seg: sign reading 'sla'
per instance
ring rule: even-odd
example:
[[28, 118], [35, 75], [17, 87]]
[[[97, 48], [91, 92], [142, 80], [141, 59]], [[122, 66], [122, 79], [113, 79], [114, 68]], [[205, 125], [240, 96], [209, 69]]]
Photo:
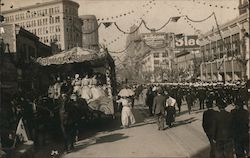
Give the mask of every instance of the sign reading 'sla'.
[[199, 47], [199, 43], [198, 36], [196, 35], [190, 35], [188, 36], [180, 36], [182, 37], [175, 36], [175, 47], [178, 48], [192, 48]]

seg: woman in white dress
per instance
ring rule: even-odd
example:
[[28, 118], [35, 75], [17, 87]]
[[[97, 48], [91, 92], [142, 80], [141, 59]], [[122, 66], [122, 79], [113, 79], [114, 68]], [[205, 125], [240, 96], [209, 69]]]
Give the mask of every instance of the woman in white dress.
[[92, 95], [91, 90], [89, 86], [90, 81], [88, 77], [88, 75], [87, 75], [82, 79], [81, 84], [81, 98], [85, 99], [87, 102], [88, 104], [90, 100], [92, 97]]
[[75, 78], [72, 80], [73, 92], [73, 93], [77, 93], [75, 94], [80, 95], [81, 91], [80, 92], [81, 88], [81, 79], [79, 78], [79, 74], [75, 74]]
[[131, 110], [132, 108], [132, 100], [126, 97], [124, 97], [120, 99], [116, 102], [120, 102], [121, 103], [123, 107], [122, 108], [121, 116], [121, 120], [123, 127], [124, 128], [128, 128], [130, 125], [135, 123], [135, 119], [133, 114]]
[[91, 87], [90, 85], [91, 89], [90, 87], [92, 95], [92, 99], [90, 100], [95, 100], [103, 96], [105, 96], [105, 94], [104, 90], [100, 87], [98, 85], [97, 80], [95, 75], [91, 80]]

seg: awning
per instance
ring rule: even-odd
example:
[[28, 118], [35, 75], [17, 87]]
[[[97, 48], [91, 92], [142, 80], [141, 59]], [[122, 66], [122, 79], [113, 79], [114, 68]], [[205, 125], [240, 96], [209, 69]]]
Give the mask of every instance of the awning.
[[107, 52], [103, 51], [104, 52], [97, 52], [97, 51], [79, 47], [75, 47], [67, 51], [63, 51], [59, 53], [52, 56], [42, 58], [42, 57], [37, 58], [36, 61], [38, 63], [43, 66], [56, 65], [69, 64], [74, 63], [78, 63], [88, 61], [93, 61], [97, 60], [102, 59], [107, 56]]

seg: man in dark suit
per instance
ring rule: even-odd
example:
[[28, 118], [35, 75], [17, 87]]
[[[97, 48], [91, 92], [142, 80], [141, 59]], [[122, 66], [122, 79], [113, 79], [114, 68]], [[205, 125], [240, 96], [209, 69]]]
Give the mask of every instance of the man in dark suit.
[[152, 116], [153, 115], [152, 106], [153, 106], [154, 92], [153, 92], [151, 87], [149, 87], [149, 88], [146, 95], [146, 104], [149, 108], [149, 115]]
[[234, 141], [235, 151], [237, 158], [245, 158], [249, 152], [249, 133], [248, 135], [249, 127], [249, 112], [243, 108], [244, 104], [244, 98], [242, 99], [238, 98], [235, 103], [236, 107], [236, 108], [231, 111], [233, 124], [233, 133]]
[[153, 104], [153, 111], [156, 116], [157, 114], [157, 120], [158, 130], [163, 130], [164, 128], [164, 116], [165, 112], [166, 98], [163, 94], [163, 90], [161, 89], [159, 89], [157, 93], [157, 96], [154, 97]]
[[215, 143], [213, 142], [215, 129], [215, 119], [218, 112], [213, 109], [212, 108], [212, 102], [208, 102], [206, 105], [208, 109], [208, 110], [203, 113], [202, 128], [203, 126], [204, 131], [206, 134], [209, 140], [210, 144], [210, 158], [214, 158], [215, 156]]
[[219, 111], [217, 115], [216, 114], [215, 127], [214, 140], [216, 144], [215, 149], [215, 158], [233, 158], [233, 150], [232, 123], [232, 118], [230, 113], [226, 111], [225, 110], [226, 104], [222, 97], [216, 101], [218, 101], [218, 103]]

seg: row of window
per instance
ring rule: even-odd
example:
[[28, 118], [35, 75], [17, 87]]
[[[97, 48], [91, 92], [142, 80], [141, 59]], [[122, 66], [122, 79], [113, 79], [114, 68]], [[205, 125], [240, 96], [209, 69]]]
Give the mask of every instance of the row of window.
[[49, 20], [46, 18], [36, 20], [32, 20], [30, 21], [17, 23], [18, 25], [23, 27], [25, 28], [29, 28], [33, 27], [40, 26], [48, 25], [48, 20], [49, 22], [49, 24], [55, 24], [60, 23], [60, 16], [55, 16], [57, 17], [53, 17], [49, 18]]
[[61, 36], [59, 35], [53, 35], [49, 36], [41, 36], [39, 39], [40, 41], [47, 44], [55, 41], [60, 42], [61, 40]]
[[154, 55], [153, 53], [154, 58], [159, 58], [160, 56], [160, 54], [161, 54], [162, 57], [168, 57], [169, 55], [168, 56], [168, 51], [166, 49], [166, 52], [162, 53], [154, 53]]
[[54, 7], [52, 8], [39, 10], [37, 11], [26, 11], [26, 15], [25, 13], [21, 13], [17, 14], [14, 16], [13, 15], [5, 17], [7, 23], [8, 22], [13, 22], [14, 20], [16, 21], [28, 19], [38, 17], [49, 15], [52, 15], [60, 12], [60, 11], [59, 7]]
[[54, 33], [60, 33], [61, 29], [60, 30], [60, 25], [58, 25], [54, 26], [46, 27], [34, 29], [31, 28], [27, 29], [29, 31], [38, 36], [45, 35], [51, 33], [49, 34]]
[[229, 57], [234, 56], [240, 53], [240, 37], [239, 33], [232, 35], [227, 37], [223, 39], [224, 41], [224, 42], [221, 40], [210, 42], [210, 43], [203, 46], [201, 46], [201, 53], [203, 54], [206, 61], [209, 61], [221, 58], [225, 55]]

